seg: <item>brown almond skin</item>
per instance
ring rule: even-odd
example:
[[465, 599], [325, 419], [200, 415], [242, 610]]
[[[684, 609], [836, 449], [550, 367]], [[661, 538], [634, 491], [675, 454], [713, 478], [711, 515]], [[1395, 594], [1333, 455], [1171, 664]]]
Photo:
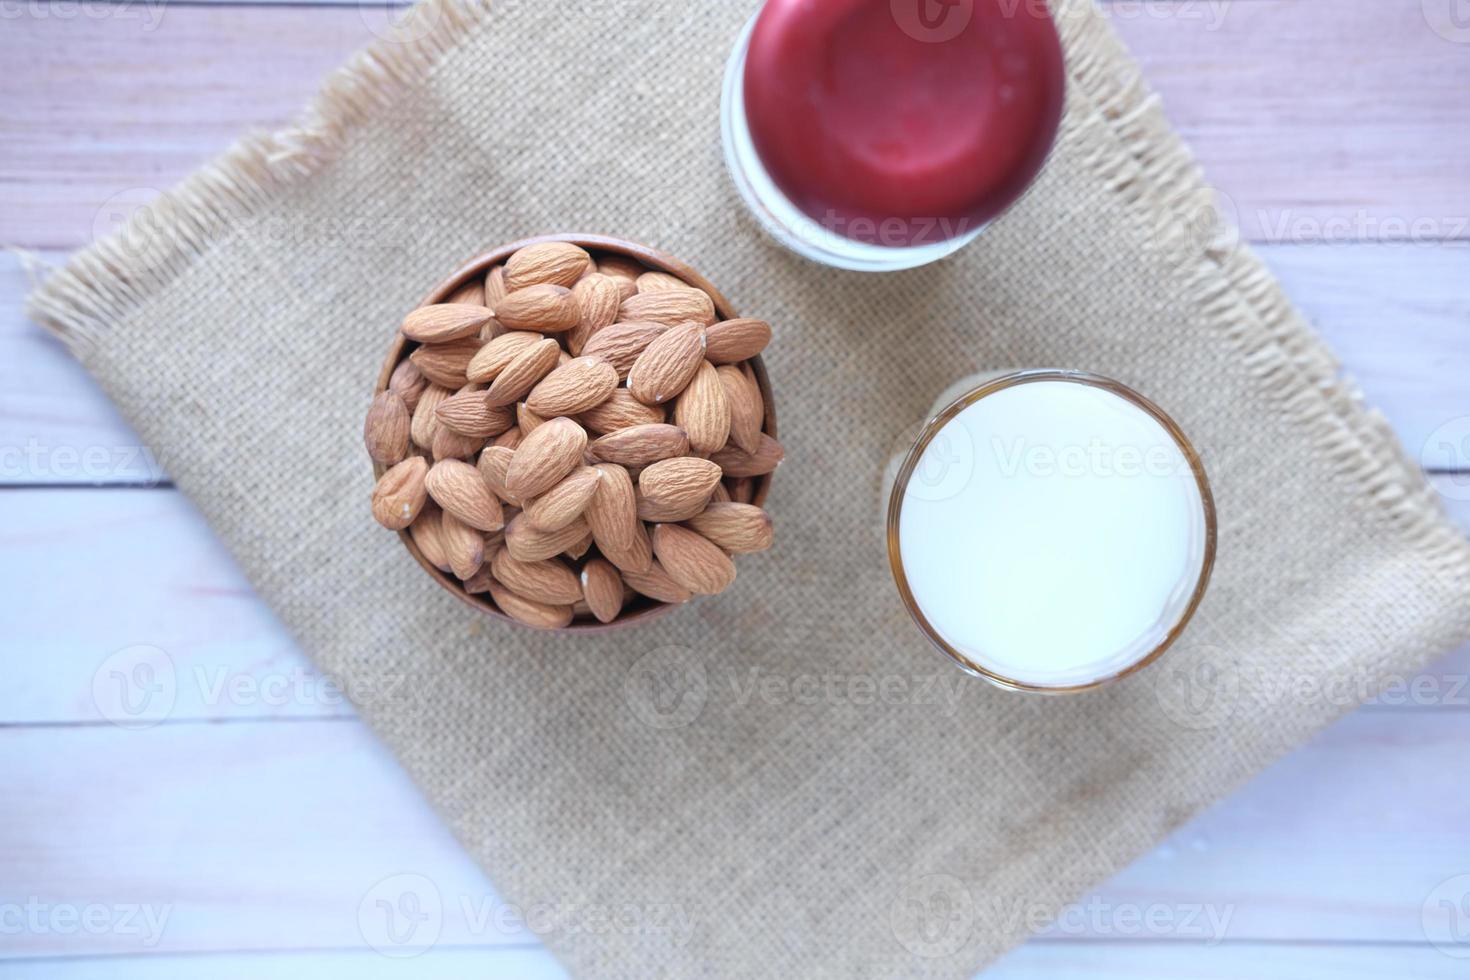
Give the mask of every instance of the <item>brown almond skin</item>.
[[576, 326], [580, 317], [576, 301], [571, 292], [566, 286], [542, 283], [511, 291], [494, 309], [494, 317], [509, 330], [523, 330], [550, 333], [564, 332]]
[[431, 382], [456, 391], [469, 381], [466, 372], [469, 365], [482, 346], [482, 342], [476, 337], [467, 337], [445, 343], [423, 345], [412, 352], [409, 358]]
[[415, 410], [420, 396], [429, 383], [417, 366], [409, 360], [403, 360], [398, 363], [390, 377], [389, 390], [399, 395], [411, 413]]
[[580, 356], [587, 341], [598, 332], [616, 322], [622, 299], [621, 288], [614, 279], [599, 272], [594, 272], [579, 280], [573, 288], [573, 295], [578, 305], [579, 319], [577, 325], [567, 333], [567, 349], [575, 356]]
[[771, 340], [772, 332], [768, 322], [750, 318], [738, 318], [721, 322], [708, 327], [706, 357], [716, 365], [731, 364], [751, 358], [762, 352]]
[[579, 576], [583, 597], [589, 611], [599, 622], [608, 623], [616, 619], [623, 607], [624, 583], [621, 575], [612, 563], [602, 558], [594, 558], [585, 563]]
[[729, 438], [732, 418], [731, 408], [727, 399], [725, 385], [714, 366], [707, 361], [702, 360], [696, 372], [674, 404], [674, 423], [685, 429], [688, 435], [691, 452], [712, 453], [724, 447]]
[[725, 551], [736, 554], [753, 553], [768, 549], [773, 544], [773, 526], [770, 516], [763, 508], [749, 504], [730, 502], [711, 502], [702, 512], [687, 520], [687, 525]]
[[643, 469], [638, 478], [638, 490], [651, 506], [646, 514], [642, 503], [639, 510], [640, 518], [655, 521], [678, 521], [685, 520], [704, 509], [715, 487], [719, 485], [722, 471], [715, 463], [695, 457], [680, 457], [656, 462]]
[[545, 340], [544, 335], [530, 331], [513, 331], [503, 333], [484, 344], [471, 361], [466, 372], [468, 380], [475, 382], [490, 382], [513, 361], [515, 357], [531, 346]]
[[753, 478], [746, 477], [727, 478], [725, 484], [731, 501], [741, 503], [752, 503], [754, 496], [755, 483]]
[[649, 292], [640, 292], [624, 301], [620, 309], [620, 320], [645, 320], [673, 325], [693, 320], [703, 326], [713, 324], [716, 318], [713, 302], [707, 293], [686, 286]]
[[425, 480], [429, 467], [424, 457], [415, 456], [404, 460], [388, 469], [377, 481], [372, 494], [372, 513], [377, 522], [391, 530], [400, 530], [408, 527], [418, 517], [427, 500]]
[[534, 528], [549, 532], [559, 530], [583, 514], [593, 495], [601, 478], [601, 471], [589, 466], [580, 466], [542, 495], [525, 503], [523, 511]]
[[594, 542], [589, 528], [582, 538], [571, 546], [565, 549], [562, 553], [564, 556], [574, 561], [580, 560], [591, 548]]
[[705, 339], [703, 326], [694, 322], [686, 322], [672, 327], [652, 341], [637, 358], [627, 376], [627, 387], [634, 397], [646, 404], [659, 404], [672, 400], [683, 391], [704, 362]]
[[468, 579], [479, 571], [485, 560], [484, 536], [481, 531], [461, 521], [452, 514], [445, 512], [441, 517], [440, 537], [451, 572], [460, 579]]
[[583, 451], [587, 446], [587, 433], [574, 421], [563, 416], [547, 421], [525, 437], [515, 452], [507, 471], [506, 484], [509, 490], [523, 501], [527, 501], [548, 491], [581, 464]]
[[682, 586], [695, 594], [716, 594], [729, 586], [736, 578], [736, 569], [729, 556], [716, 545], [696, 532], [677, 524], [657, 524], [651, 533], [654, 554], [669, 576]]
[[588, 340], [581, 351], [582, 355], [602, 357], [614, 366], [620, 381], [625, 379], [636, 360], [653, 340], [669, 330], [668, 325], [643, 322], [617, 322], [599, 331]]
[[764, 420], [764, 404], [758, 386], [735, 365], [722, 365], [716, 369], [724, 391], [730, 415], [729, 440], [746, 453], [755, 453], [759, 447], [759, 439]]
[[437, 407], [452, 396], [454, 392], [436, 384], [429, 384], [423, 391], [413, 412], [410, 429], [412, 443], [426, 450], [430, 450], [433, 444], [433, 437], [440, 424], [437, 417]]
[[559, 346], [555, 340], [547, 338], [525, 348], [497, 375], [486, 393], [486, 402], [493, 406], [509, 405], [521, 399], [544, 377], [556, 368], [560, 352]]
[[618, 386], [618, 379], [615, 369], [608, 361], [596, 356], [576, 357], [553, 370], [532, 389], [526, 399], [526, 408], [543, 417], [577, 414], [594, 407], [606, 399]]
[[589, 431], [604, 434], [636, 425], [660, 423], [666, 421], [665, 407], [643, 405], [624, 388], [618, 388], [600, 404], [579, 414], [579, 420]]
[[442, 571], [449, 572], [450, 568], [442, 540], [442, 512], [434, 505], [428, 504], [408, 528], [409, 533], [420, 552], [430, 564]]
[[539, 561], [555, 557], [579, 542], [588, 532], [587, 522], [580, 518], [563, 528], [553, 532], [539, 531], [530, 524], [524, 513], [520, 513], [511, 519], [505, 529], [505, 547], [511, 556], [522, 561]]
[[524, 436], [518, 425], [513, 427], [495, 438], [493, 441], [493, 446], [514, 449], [518, 447]]
[[522, 436], [528, 435], [548, 419], [532, 411], [527, 407], [525, 402], [519, 402], [515, 407], [515, 418], [516, 426], [520, 429]]
[[500, 503], [476, 467], [457, 459], [444, 459], [434, 464], [426, 478], [427, 493], [444, 510], [470, 526], [482, 531], [498, 531], [504, 526], [503, 510]]
[[493, 310], [494, 306], [504, 299], [509, 291], [506, 284], [504, 264], [494, 266], [486, 275], [484, 281], [484, 287], [485, 305]]
[[676, 276], [662, 271], [651, 270], [638, 276], [635, 282], [639, 293], [646, 293], [669, 289], [687, 289], [691, 288], [688, 283]]
[[675, 604], [686, 602], [692, 598], [692, 593], [674, 580], [658, 562], [654, 560], [646, 570], [639, 572], [622, 571], [622, 576], [625, 582], [638, 593], [661, 602]]
[[620, 429], [603, 435], [590, 444], [590, 450], [599, 460], [632, 467], [644, 467], [659, 460], [685, 455], [689, 449], [688, 437], [682, 428], [665, 423], [650, 423]]
[[509, 464], [514, 455], [514, 450], [508, 447], [498, 446], [488, 446], [481, 452], [476, 466], [482, 477], [495, 495], [508, 504], [515, 506], [521, 506], [521, 499], [510, 492], [505, 482]]
[[476, 280], [472, 279], [459, 287], [443, 301], [447, 304], [464, 304], [485, 307], [485, 293], [483, 280]]
[[523, 597], [554, 605], [571, 605], [583, 598], [579, 576], [568, 565], [555, 558], [532, 562], [519, 561], [503, 549], [494, 556], [491, 564], [494, 578], [507, 588]]
[[636, 492], [631, 478], [625, 468], [616, 464], [600, 463], [595, 467], [603, 475], [583, 515], [596, 544], [605, 557], [624, 572], [646, 570], [653, 556], [644, 529], [637, 516]]
[[518, 250], [507, 259], [503, 267], [503, 281], [508, 293], [530, 286], [545, 283], [570, 287], [593, 265], [590, 255], [579, 246], [566, 242], [544, 242], [526, 246]]
[[557, 606], [521, 597], [493, 579], [487, 583], [489, 592], [497, 607], [510, 618], [524, 625], [541, 629], [560, 629], [570, 624], [573, 614], [571, 605]]
[[636, 260], [622, 255], [607, 255], [598, 260], [598, 271], [611, 277], [623, 279], [636, 286], [636, 279], [647, 269]]
[[434, 412], [441, 425], [463, 435], [484, 439], [497, 435], [510, 427], [514, 421], [510, 411], [504, 407], [487, 405], [484, 390], [462, 390], [439, 405]]
[[721, 467], [727, 477], [752, 477], [767, 474], [773, 471], [784, 457], [784, 450], [776, 440], [763, 432], [760, 437], [757, 449], [754, 453], [748, 453], [735, 446], [728, 445], [723, 449], [711, 455], [711, 460]]
[[400, 396], [390, 390], [381, 392], [375, 397], [365, 420], [364, 439], [370, 458], [383, 465], [392, 466], [402, 461], [407, 455], [410, 448], [410, 427], [411, 417], [407, 407]]
[[431, 447], [431, 455], [436, 462], [445, 459], [466, 459], [479, 452], [485, 442], [485, 438], [464, 435], [441, 424], [435, 430]]
[[442, 303], [420, 307], [410, 312], [402, 322], [401, 331], [409, 339], [423, 343], [441, 343], [478, 335], [482, 327], [493, 318], [493, 312], [482, 306], [460, 303]]

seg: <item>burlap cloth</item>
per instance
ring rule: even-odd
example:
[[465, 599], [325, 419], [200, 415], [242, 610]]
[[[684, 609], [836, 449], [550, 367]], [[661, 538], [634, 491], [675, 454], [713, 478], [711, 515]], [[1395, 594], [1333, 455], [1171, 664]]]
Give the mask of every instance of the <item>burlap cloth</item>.
[[[753, 3], [555, 3], [508, 0], [495, 8], [431, 5], [422, 37], [378, 44], [334, 77], [296, 130], [248, 139], [170, 195], [124, 235], [82, 253], [34, 297], [34, 314], [65, 337], [223, 539], [306, 651], [357, 694], [361, 710], [511, 904], [560, 908], [541, 937], [576, 974], [602, 977], [963, 976], [1019, 940], [1038, 914], [1070, 900], [1345, 710], [1343, 698], [1299, 696], [1310, 685], [1407, 673], [1470, 634], [1470, 552], [1397, 447], [1247, 248], [1210, 238], [1209, 193], [1109, 28], [1085, 5], [1061, 11], [1071, 73], [1065, 130], [1045, 173], [1026, 200], [950, 261], [898, 275], [843, 274], [796, 259], [756, 233], [723, 170], [716, 111], [724, 61]], [[570, 230], [612, 233], [665, 248], [710, 276], [742, 312], [771, 320], [777, 338], [767, 353], [788, 454], [770, 496], [778, 546], [741, 560], [735, 587], [639, 630], [585, 639], [551, 636], [487, 621], [448, 597], [370, 517], [361, 422], [386, 344], [401, 315], [453, 266], [486, 247], [531, 234]], [[1221, 542], [1212, 586], [1187, 636], [1159, 665], [1108, 690], [1062, 699], [1005, 694], [954, 670], [910, 625], [888, 578], [880, 503], [883, 464], [957, 376], [995, 366], [1072, 366], [1119, 377], [1165, 406], [1203, 450], [1218, 502]]]

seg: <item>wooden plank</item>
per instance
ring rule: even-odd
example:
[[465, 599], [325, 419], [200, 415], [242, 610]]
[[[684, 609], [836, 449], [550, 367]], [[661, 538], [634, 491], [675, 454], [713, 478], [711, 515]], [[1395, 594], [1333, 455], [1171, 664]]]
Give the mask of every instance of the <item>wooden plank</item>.
[[[1248, 976], [1258, 980], [1400, 980], [1463, 980], [1463, 961], [1453, 959], [1427, 945], [1353, 945], [1229, 944], [1213, 947], [1190, 943], [1107, 943], [1063, 945], [1033, 942], [1022, 946], [979, 975], [984, 980], [1235, 980]], [[0, 980], [194, 980], [202, 975], [217, 980], [383, 980], [462, 980], [467, 977], [549, 980], [567, 975], [546, 951], [498, 948], [467, 950], [437, 948], [413, 959], [389, 959], [370, 952], [329, 951], [282, 954], [213, 954], [190, 956], [141, 956], [29, 961], [8, 964], [0, 960]]]
[[[507, 909], [369, 733], [356, 722], [303, 720], [293, 723], [175, 724], [134, 731], [105, 726], [0, 729], [8, 790], [0, 799], [0, 904], [146, 906], [160, 925], [155, 931], [107, 929], [68, 935], [40, 926], [6, 938], [5, 956], [360, 948], [366, 941], [384, 942], [377, 898], [393, 904], [405, 892], [438, 895], [438, 941], [446, 945], [528, 944], [569, 919], [532, 919], [525, 909]], [[1463, 828], [1470, 815], [1470, 787], [1456, 773], [1470, 732], [1470, 711], [1372, 712], [1356, 712], [1184, 828], [1076, 906], [1051, 934], [1058, 942], [1155, 940], [1176, 942], [1286, 940], [1420, 943], [1427, 938], [1420, 914], [1440, 883], [1467, 870]], [[697, 929], [677, 909], [646, 913], [663, 929]], [[1137, 936], [1140, 914], [1168, 924]], [[1030, 916], [1023, 903], [985, 913]], [[534, 896], [536, 902], [558, 905], [558, 896]]]
[[[1367, 245], [1336, 247], [1271, 246], [1261, 250], [1286, 289], [1392, 424], [1413, 456], [1440, 463], [1444, 454], [1425, 452], [1443, 426], [1470, 415], [1470, 343], [1466, 342], [1465, 324], [1470, 321], [1470, 248], [1447, 244], [1422, 247]], [[0, 484], [154, 482], [165, 478], [166, 460], [157, 461], [61, 345], [24, 318], [23, 303], [31, 282], [15, 255], [0, 254]], [[39, 258], [53, 265], [65, 260], [61, 253], [45, 252]], [[1470, 470], [1469, 447], [1461, 464]]]
[[[1466, 237], [1462, 163], [1470, 154], [1470, 106], [1459, 96], [1470, 79], [1470, 59], [1428, 26], [1419, 0], [1348, 4], [1286, 0], [1186, 0], [1179, 4], [1123, 0], [1108, 10], [1210, 175], [1225, 190], [1249, 237], [1281, 241]], [[281, 126], [312, 96], [324, 74], [384, 28], [383, 8], [374, 5], [276, 6], [151, 6], [136, 3], [112, 18], [12, 18], [0, 36], [0, 96], [10, 108], [0, 124], [0, 241], [32, 247], [75, 248], [111, 228], [117, 215], [188, 174], [250, 128]], [[105, 66], [107, 85], [94, 84]]]

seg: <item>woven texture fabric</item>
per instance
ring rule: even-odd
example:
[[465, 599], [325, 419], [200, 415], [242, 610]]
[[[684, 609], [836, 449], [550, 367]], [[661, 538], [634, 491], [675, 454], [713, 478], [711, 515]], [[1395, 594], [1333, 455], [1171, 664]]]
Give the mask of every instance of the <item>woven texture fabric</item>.
[[[1025, 200], [949, 261], [897, 275], [844, 274], [803, 262], [759, 235], [724, 174], [717, 121], [721, 71], [752, 3], [502, 3], [490, 9], [438, 1], [422, 10], [423, 37], [377, 44], [334, 77], [295, 130], [250, 138], [156, 205], [148, 221], [78, 257], [34, 298], [35, 315], [65, 337], [219, 534], [304, 649], [341, 683], [510, 904], [560, 908], [541, 936], [575, 974], [592, 977], [966, 976], [1021, 938], [1037, 915], [1069, 901], [1345, 710], [1332, 699], [1293, 700], [1290, 686], [1409, 672], [1470, 634], [1470, 555], [1378, 417], [1368, 411], [1249, 250], [1212, 234], [1208, 191], [1108, 27], [1086, 4], [1058, 11], [1070, 65], [1066, 121], [1047, 169]], [[769, 319], [777, 334], [767, 356], [787, 452], [768, 501], [778, 533], [772, 552], [740, 558], [735, 586], [639, 629], [589, 638], [544, 635], [481, 618], [444, 593], [369, 516], [370, 467], [361, 442], [362, 420], [387, 343], [404, 312], [460, 261], [501, 242], [553, 231], [605, 232], [663, 248], [708, 275], [741, 313]], [[1079, 368], [1117, 377], [1166, 407], [1201, 449], [1216, 495], [1221, 532], [1213, 582], [1191, 629], [1159, 665], [1103, 691], [1059, 699], [1007, 694], [955, 671], [912, 627], [889, 579], [883, 530], [883, 471], [945, 387], [970, 372], [1017, 366]]]

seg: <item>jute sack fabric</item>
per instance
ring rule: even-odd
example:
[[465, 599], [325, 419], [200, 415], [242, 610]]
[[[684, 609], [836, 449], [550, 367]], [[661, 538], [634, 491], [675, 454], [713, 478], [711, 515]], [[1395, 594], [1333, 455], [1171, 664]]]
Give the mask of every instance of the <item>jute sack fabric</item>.
[[[575, 974], [591, 977], [963, 977], [1018, 941], [1035, 916], [1069, 901], [1345, 710], [1335, 699], [1279, 696], [1315, 683], [1404, 674], [1470, 635], [1470, 551], [1393, 441], [1247, 249], [1209, 234], [1209, 193], [1108, 27], [1084, 4], [1058, 10], [1070, 65], [1066, 125], [1045, 173], [1024, 201], [950, 261], [897, 275], [852, 275], [810, 265], [759, 236], [723, 171], [716, 110], [724, 60], [753, 3], [502, 3], [490, 9], [435, 0], [407, 42], [381, 41], [334, 77], [295, 130], [250, 138], [169, 195], [122, 235], [82, 253], [35, 295], [34, 314], [68, 341], [203, 513], [307, 652], [342, 684], [510, 904], [556, 908], [541, 936]], [[370, 516], [361, 422], [385, 346], [403, 313], [449, 270], [484, 247], [545, 231], [598, 231], [654, 244], [696, 265], [744, 312], [776, 325], [769, 358], [788, 456], [771, 493], [777, 547], [742, 559], [735, 586], [639, 630], [590, 639], [545, 635], [480, 619], [433, 584]], [[955, 672], [906, 620], [886, 568], [880, 489], [884, 464], [955, 378], [1000, 366], [1073, 366], [1117, 377], [1166, 406], [1203, 451], [1218, 503], [1221, 542], [1212, 586], [1187, 636], [1158, 666], [1107, 690], [1063, 699], [1007, 694]]]

